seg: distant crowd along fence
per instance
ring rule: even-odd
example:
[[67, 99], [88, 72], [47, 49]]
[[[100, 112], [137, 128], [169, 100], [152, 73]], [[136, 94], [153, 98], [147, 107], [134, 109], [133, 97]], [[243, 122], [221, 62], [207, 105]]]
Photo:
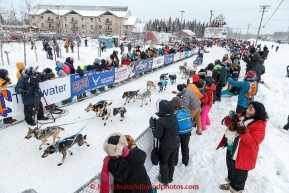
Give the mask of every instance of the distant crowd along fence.
[[[170, 54], [162, 56], [155, 58], [151, 58], [134, 61], [128, 66], [124, 65], [117, 69], [113, 68], [110, 70], [105, 70], [101, 72], [92, 71], [86, 72], [84, 76], [80, 77], [77, 73], [66, 77], [53, 79], [40, 83], [40, 87], [45, 98], [48, 104], [56, 103], [78, 95], [87, 92], [108, 86], [117, 83], [124, 81], [129, 78], [133, 76], [137, 76], [145, 72], [150, 71], [161, 66], [165, 66], [179, 60], [190, 57], [194, 54], [194, 51], [188, 51], [184, 52], [178, 52], [175, 54]], [[20, 119], [24, 119], [23, 105], [21, 95], [15, 92], [15, 86], [11, 86], [0, 90], [0, 111], [1, 119], [8, 117], [17, 116], [17, 121], [19, 117], [23, 117]], [[43, 105], [45, 103], [43, 96], [42, 98]]]

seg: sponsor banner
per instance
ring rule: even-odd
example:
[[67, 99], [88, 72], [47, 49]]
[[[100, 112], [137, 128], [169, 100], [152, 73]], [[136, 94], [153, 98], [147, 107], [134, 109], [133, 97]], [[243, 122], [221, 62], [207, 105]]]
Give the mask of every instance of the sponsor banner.
[[185, 51], [185, 58], [188, 58], [190, 55], [190, 51]]
[[153, 59], [154, 58], [150, 58], [146, 59], [134, 61], [134, 66], [132, 72], [137, 75], [143, 72], [144, 72], [148, 71], [152, 69]]
[[164, 56], [160, 56], [156, 58], [153, 58], [153, 62], [152, 69], [159, 67], [164, 65]]
[[116, 83], [126, 80], [128, 78], [129, 70], [130, 66], [125, 65], [123, 66], [122, 66], [119, 68], [115, 70], [115, 79], [114, 83]]
[[0, 117], [3, 118], [12, 117], [10, 116], [24, 115], [23, 108], [24, 110], [24, 104], [23, 106], [21, 94], [16, 94], [14, 85], [13, 87], [8, 87], [5, 89], [1, 89], [0, 92]]
[[178, 61], [179, 59], [180, 61], [180, 52], [178, 52], [174, 54], [174, 62]]
[[180, 55], [180, 59], [184, 59], [185, 57], [185, 52], [181, 52]]
[[[66, 77], [53, 79], [48, 81], [42, 82], [41, 82], [39, 86], [41, 90], [42, 94], [45, 98], [48, 104], [52, 104], [58, 102], [59, 102], [68, 98], [71, 96], [71, 90], [70, 77], [68, 76]], [[43, 104], [44, 105], [46, 104], [44, 99], [43, 96], [41, 100]]]
[[73, 97], [81, 94], [85, 92], [88, 92], [97, 88], [106, 86], [114, 83], [115, 75], [115, 69], [113, 68], [110, 70], [105, 70], [101, 72], [96, 72], [94, 71], [90, 72], [86, 72], [84, 76], [82, 77], [81, 78], [78, 74], [74, 74], [70, 76], [71, 86], [71, 97]]
[[174, 54], [167, 54], [169, 55], [165, 55], [164, 58], [164, 65], [167, 65], [173, 62], [174, 58]]
[[219, 27], [207, 27], [209, 28], [205, 28], [205, 38], [226, 38], [227, 34], [227, 28]]

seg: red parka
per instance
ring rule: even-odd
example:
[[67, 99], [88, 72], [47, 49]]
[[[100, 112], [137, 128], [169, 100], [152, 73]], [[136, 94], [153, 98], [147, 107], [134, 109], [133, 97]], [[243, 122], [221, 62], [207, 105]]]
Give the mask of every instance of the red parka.
[[214, 98], [213, 91], [216, 90], [216, 85], [214, 84], [213, 83], [210, 87], [206, 88], [206, 90], [202, 99], [201, 98], [201, 103], [205, 104], [204, 105], [212, 107], [213, 99]]
[[[238, 134], [240, 138], [238, 153], [235, 166], [237, 169], [246, 170], [251, 170], [255, 168], [257, 158], [258, 154], [259, 148], [260, 143], [264, 140], [265, 134], [266, 122], [268, 121], [257, 120], [247, 125], [248, 132], [244, 134]], [[217, 148], [218, 149], [221, 147], [225, 147], [226, 145], [226, 140], [224, 135], [223, 137]], [[227, 116], [224, 121], [226, 126], [230, 125], [232, 121], [230, 121]]]

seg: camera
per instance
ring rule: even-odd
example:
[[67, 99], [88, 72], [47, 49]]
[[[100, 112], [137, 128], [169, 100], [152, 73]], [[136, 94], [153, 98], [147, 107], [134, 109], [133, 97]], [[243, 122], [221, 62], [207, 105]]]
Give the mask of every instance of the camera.
[[50, 74], [44, 73], [37, 72], [33, 73], [33, 74], [29, 76], [28, 81], [28, 83], [35, 84], [40, 84], [38, 83], [43, 82], [49, 79], [50, 78]]
[[229, 113], [229, 117], [228, 115], [229, 120], [234, 121], [238, 121], [239, 119], [238, 114], [234, 111], [231, 110]]

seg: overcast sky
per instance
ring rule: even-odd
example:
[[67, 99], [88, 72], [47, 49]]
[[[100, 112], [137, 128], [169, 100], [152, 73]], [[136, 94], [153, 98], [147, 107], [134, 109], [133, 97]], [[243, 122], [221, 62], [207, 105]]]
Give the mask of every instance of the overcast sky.
[[[39, 4], [50, 4], [73, 5], [82, 5], [105, 6], [128, 6], [133, 16], [137, 16], [143, 22], [148, 22], [149, 20], [160, 19], [167, 19], [171, 16], [173, 20], [175, 17], [181, 18], [181, 11], [185, 11], [183, 14], [183, 20], [195, 20], [203, 22], [209, 22], [210, 10], [213, 10], [213, 17], [223, 13], [228, 27], [235, 28], [234, 30], [242, 28], [242, 33], [246, 33], [248, 23], [250, 23], [250, 27], [249, 32], [256, 34], [260, 23], [261, 16], [261, 12], [259, 12], [259, 5], [271, 5], [267, 12], [265, 12], [262, 26], [265, 24], [278, 6], [282, 0], [197, 0], [140, 0], [136, 1], [132, 0], [109, 0], [105, 1], [79, 0], [34, 0], [34, 3]], [[266, 24], [265, 28], [261, 28], [260, 34], [269, 33], [273, 33], [276, 31], [287, 31], [289, 26], [289, 0], [284, 0], [284, 1], [268, 23]], [[6, 0], [8, 2], [12, 2], [15, 6], [22, 0]]]

